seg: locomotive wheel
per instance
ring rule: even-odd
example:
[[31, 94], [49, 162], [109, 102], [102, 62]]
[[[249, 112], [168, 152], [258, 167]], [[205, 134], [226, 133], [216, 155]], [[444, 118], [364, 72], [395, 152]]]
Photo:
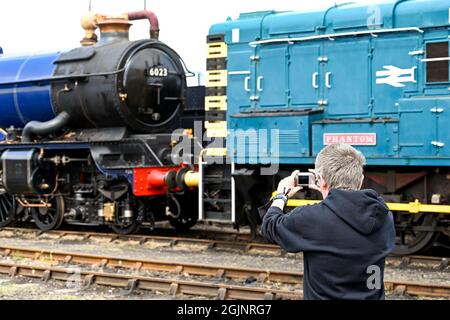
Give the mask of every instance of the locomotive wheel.
[[133, 221], [126, 225], [121, 225], [115, 224], [117, 225], [111, 225], [111, 229], [116, 233], [120, 235], [128, 235], [136, 233], [139, 229], [140, 225], [138, 222], [133, 219]]
[[[140, 224], [135, 214], [134, 214], [132, 218], [126, 223], [121, 223], [117, 222], [116, 224], [112, 225], [111, 224], [111, 229], [116, 233], [120, 235], [129, 235], [135, 233], [139, 230], [140, 226]], [[134, 204], [133, 208], [138, 208], [138, 216], [143, 216], [143, 211], [145, 210], [144, 206], [140, 203], [139, 202]], [[124, 210], [123, 207], [119, 210]]]
[[15, 222], [17, 217], [16, 216], [16, 210], [15, 197], [12, 196], [6, 193], [2, 193], [4, 194], [0, 194], [0, 228], [3, 228], [9, 226]]
[[61, 225], [64, 219], [64, 211], [65, 213], [64, 204], [64, 200], [62, 196], [55, 196], [49, 201], [52, 207], [47, 207], [31, 208], [31, 215], [33, 219], [36, 226], [41, 230], [46, 231], [58, 229]]
[[392, 253], [396, 255], [409, 255], [423, 252], [429, 249], [434, 243], [439, 235], [439, 233], [432, 230], [437, 224], [436, 218], [431, 214], [415, 214], [397, 213], [395, 216], [396, 238], [396, 247]]

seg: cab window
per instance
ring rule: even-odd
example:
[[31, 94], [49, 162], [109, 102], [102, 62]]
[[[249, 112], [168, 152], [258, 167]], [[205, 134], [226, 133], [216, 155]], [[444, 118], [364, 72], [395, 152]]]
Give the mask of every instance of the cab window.
[[[448, 61], [449, 53], [449, 42], [437, 42], [435, 43], [428, 43], [426, 47], [426, 77], [428, 83], [445, 82], [449, 82], [449, 59]], [[435, 60], [429, 60], [433, 58]]]

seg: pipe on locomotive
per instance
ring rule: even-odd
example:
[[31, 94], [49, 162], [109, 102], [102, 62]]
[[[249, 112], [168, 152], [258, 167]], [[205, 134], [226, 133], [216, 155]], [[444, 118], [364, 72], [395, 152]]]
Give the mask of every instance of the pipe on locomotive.
[[70, 120], [70, 116], [67, 112], [63, 111], [51, 120], [44, 122], [36, 121], [32, 121], [26, 124], [23, 130], [22, 135], [22, 143], [28, 143], [33, 142], [33, 137], [37, 135], [48, 135], [62, 129], [64, 127], [68, 124]]
[[[81, 22], [81, 26], [85, 31], [85, 35], [81, 42], [82, 46], [90, 46], [96, 44], [98, 40], [97, 36], [95, 32], [98, 27], [98, 23], [103, 20], [111, 17], [106, 16], [98, 14], [94, 14], [93, 12], [88, 12], [82, 17]], [[150, 38], [153, 39], [158, 40], [160, 30], [159, 25], [159, 21], [157, 15], [153, 12], [149, 10], [142, 10], [140, 11], [130, 12], [114, 17], [128, 20], [132, 21], [139, 20], [148, 20], [150, 25], [150, 32], [149, 30]]]
[[140, 10], [142, 11], [131, 12], [127, 14], [129, 21], [146, 19], [149, 21], [150, 25], [150, 29], [149, 33], [151, 39], [155, 39], [158, 40], [159, 36], [160, 29], [159, 26], [159, 21], [155, 13], [149, 10]]

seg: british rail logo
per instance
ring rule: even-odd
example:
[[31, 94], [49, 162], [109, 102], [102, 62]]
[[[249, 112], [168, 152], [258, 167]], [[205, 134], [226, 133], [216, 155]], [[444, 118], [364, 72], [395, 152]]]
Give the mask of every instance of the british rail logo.
[[376, 74], [377, 79], [376, 80], [376, 84], [381, 85], [379, 84], [384, 84], [389, 85], [396, 88], [401, 88], [407, 86], [403, 83], [416, 83], [415, 75], [416, 67], [414, 67], [407, 69], [402, 69], [391, 65], [383, 66], [384, 70], [377, 71]]
[[337, 143], [344, 143], [349, 144], [355, 146], [377, 146], [377, 137], [376, 133], [356, 133], [354, 134], [340, 133], [338, 134], [324, 134], [324, 145], [328, 146]]

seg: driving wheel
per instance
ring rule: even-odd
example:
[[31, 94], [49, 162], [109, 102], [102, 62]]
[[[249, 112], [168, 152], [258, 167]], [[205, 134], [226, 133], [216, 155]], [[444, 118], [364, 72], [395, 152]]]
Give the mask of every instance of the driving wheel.
[[395, 214], [396, 240], [396, 246], [392, 254], [401, 255], [408, 255], [421, 253], [429, 249], [434, 243], [439, 235], [439, 233], [434, 230], [437, 224], [437, 220], [433, 214], [421, 214], [419, 213], [415, 214], [403, 213], [399, 212]]
[[16, 216], [16, 204], [15, 197], [10, 195], [6, 193], [2, 193], [4, 194], [0, 194], [0, 228], [3, 228], [9, 226], [15, 222], [17, 217]]
[[48, 206], [39, 207], [35, 207], [31, 208], [31, 215], [33, 219], [36, 226], [41, 230], [46, 231], [58, 229], [61, 225], [64, 219], [64, 200], [62, 196], [58, 195], [59, 196], [54, 196], [48, 200]]

